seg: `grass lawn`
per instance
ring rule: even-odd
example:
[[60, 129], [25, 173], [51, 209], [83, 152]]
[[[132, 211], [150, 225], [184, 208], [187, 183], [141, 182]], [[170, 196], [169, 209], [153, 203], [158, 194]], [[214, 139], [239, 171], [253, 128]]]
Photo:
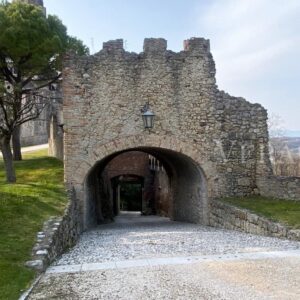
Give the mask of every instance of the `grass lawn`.
[[29, 287], [31, 280], [36, 276], [34, 272], [24, 267], [24, 263], [31, 258], [30, 256], [31, 250], [35, 243], [36, 233], [42, 229], [43, 222], [51, 216], [62, 215], [67, 199], [63, 184], [63, 167], [62, 162], [54, 158], [47, 157], [47, 150], [41, 150], [35, 152], [24, 154], [24, 161], [15, 163], [17, 175], [17, 184], [11, 185], [5, 183], [5, 178], [3, 162], [0, 157], [0, 299], [10, 300], [11, 299], [18, 299], [23, 290]]
[[227, 202], [236, 206], [247, 209], [259, 215], [264, 216], [272, 220], [289, 226], [295, 229], [300, 229], [300, 202], [293, 201], [289, 201], [267, 198], [259, 196], [251, 196], [253, 197], [237, 198], [231, 198], [223, 199], [223, 201]]

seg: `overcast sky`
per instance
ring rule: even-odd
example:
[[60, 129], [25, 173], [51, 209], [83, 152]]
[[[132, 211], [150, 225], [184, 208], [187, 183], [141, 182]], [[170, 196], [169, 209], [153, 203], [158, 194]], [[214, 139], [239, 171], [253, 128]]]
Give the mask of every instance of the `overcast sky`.
[[203, 37], [211, 40], [211, 49], [217, 66], [217, 83], [219, 88], [235, 96], [244, 96], [248, 101], [261, 103], [268, 109], [269, 113], [281, 116], [287, 129], [300, 131], [300, 0], [126, 0], [43, 0], [49, 14], [57, 14], [68, 28], [70, 34], [74, 35], [81, 39], [91, 48], [92, 52], [98, 52], [102, 47], [102, 43], [110, 39], [123, 38], [126, 42], [126, 51], [142, 52], [143, 41], [144, 37], [162, 37], [168, 40], [168, 49], [175, 51], [182, 50], [183, 40], [192, 37]]

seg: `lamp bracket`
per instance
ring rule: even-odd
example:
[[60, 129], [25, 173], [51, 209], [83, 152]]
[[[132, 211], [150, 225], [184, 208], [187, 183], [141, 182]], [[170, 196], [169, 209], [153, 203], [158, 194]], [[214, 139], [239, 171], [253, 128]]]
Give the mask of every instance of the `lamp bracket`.
[[145, 113], [150, 110], [150, 106], [148, 101], [141, 109], [141, 113]]

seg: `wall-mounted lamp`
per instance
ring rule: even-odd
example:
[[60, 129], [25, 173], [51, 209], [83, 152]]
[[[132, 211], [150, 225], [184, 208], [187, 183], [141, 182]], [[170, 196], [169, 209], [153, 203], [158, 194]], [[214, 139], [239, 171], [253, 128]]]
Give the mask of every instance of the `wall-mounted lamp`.
[[150, 109], [149, 103], [146, 103], [142, 109], [141, 108], [143, 122], [144, 124], [145, 129], [149, 129], [149, 130], [153, 128], [154, 126], [154, 121], [155, 115]]

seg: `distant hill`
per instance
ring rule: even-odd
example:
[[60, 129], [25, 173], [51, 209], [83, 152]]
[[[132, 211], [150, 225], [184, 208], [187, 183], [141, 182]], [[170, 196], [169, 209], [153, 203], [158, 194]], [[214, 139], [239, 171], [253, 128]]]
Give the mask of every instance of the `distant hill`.
[[296, 153], [299, 153], [300, 149], [300, 137], [281, 137], [279, 138], [271, 138], [271, 140], [279, 140], [281, 141], [288, 146], [290, 150]]
[[300, 130], [287, 130], [285, 135], [288, 137], [293, 137], [300, 138]]

